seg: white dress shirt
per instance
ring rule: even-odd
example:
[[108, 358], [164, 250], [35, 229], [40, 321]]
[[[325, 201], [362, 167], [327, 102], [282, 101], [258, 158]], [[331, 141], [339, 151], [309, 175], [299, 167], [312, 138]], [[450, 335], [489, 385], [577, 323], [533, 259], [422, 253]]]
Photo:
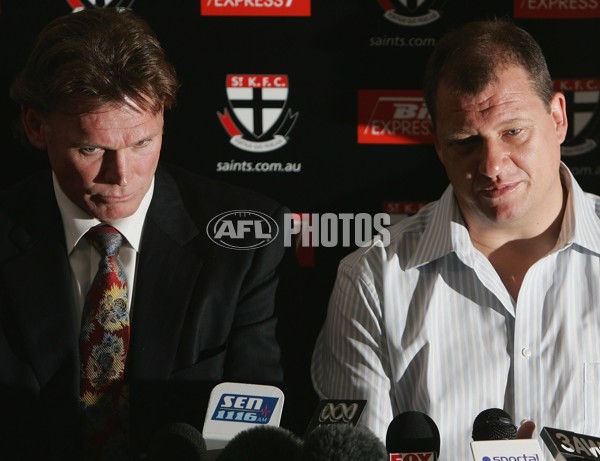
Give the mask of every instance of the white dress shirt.
[[535, 420], [538, 431], [545, 425], [600, 437], [600, 218], [600, 197], [583, 192], [564, 164], [562, 174], [569, 196], [556, 248], [530, 268], [524, 279], [516, 302], [512, 299], [489, 260], [473, 246], [450, 187], [437, 202], [430, 203], [417, 214], [390, 228], [391, 242], [386, 248], [378, 241], [347, 256], [340, 263], [326, 321], [315, 347], [312, 365], [313, 385], [322, 398], [367, 399], [367, 405], [361, 421], [384, 441], [389, 423], [396, 414], [409, 410], [425, 412], [436, 422], [441, 434], [440, 460], [472, 460], [470, 446], [473, 419], [484, 409], [498, 407], [510, 412], [517, 426], [523, 418]]
[[[61, 188], [53, 172], [53, 182], [55, 195], [62, 218], [65, 236], [66, 246], [73, 277], [73, 287], [79, 317], [82, 313], [86, 295], [98, 269], [100, 258], [98, 251], [83, 238], [82, 238], [89, 229], [101, 223], [101, 221], [91, 217], [68, 198]], [[152, 198], [154, 187], [154, 180], [152, 180], [151, 186], [133, 215], [106, 223], [116, 228], [123, 235], [124, 240], [120, 249], [119, 255], [124, 266], [128, 287], [128, 306], [131, 311], [135, 280], [137, 256], [140, 249], [141, 234], [146, 214]]]

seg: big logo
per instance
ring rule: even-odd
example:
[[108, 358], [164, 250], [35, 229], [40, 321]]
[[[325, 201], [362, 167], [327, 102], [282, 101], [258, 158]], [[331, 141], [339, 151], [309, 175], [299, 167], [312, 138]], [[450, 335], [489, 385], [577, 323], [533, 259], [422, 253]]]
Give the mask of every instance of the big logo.
[[289, 139], [289, 134], [299, 115], [286, 108], [289, 91], [289, 81], [286, 75], [233, 74], [226, 77], [226, 90], [229, 108], [218, 114], [219, 119], [227, 132], [231, 136], [230, 142], [240, 149], [251, 152], [264, 152], [276, 150], [286, 144]]
[[600, 17], [600, 1], [596, 0], [514, 0], [514, 18], [563, 19], [587, 19]]
[[430, 128], [430, 116], [427, 109], [422, 92], [418, 90], [358, 90], [358, 144], [431, 144], [433, 140]]
[[385, 11], [384, 15], [386, 19], [397, 24], [405, 26], [421, 26], [432, 23], [440, 18], [442, 9], [447, 0], [378, 0], [381, 6]]
[[129, 8], [131, 7], [135, 0], [67, 0], [67, 2], [71, 7], [74, 13], [75, 12], [82, 10], [86, 8], [102, 8], [106, 7]]
[[600, 136], [600, 79], [564, 79], [554, 81], [554, 86], [557, 91], [561, 91], [565, 95], [569, 124], [567, 138], [561, 148], [562, 156], [569, 157], [585, 154], [597, 149]]
[[311, 0], [200, 0], [201, 16], [310, 16], [311, 12]]

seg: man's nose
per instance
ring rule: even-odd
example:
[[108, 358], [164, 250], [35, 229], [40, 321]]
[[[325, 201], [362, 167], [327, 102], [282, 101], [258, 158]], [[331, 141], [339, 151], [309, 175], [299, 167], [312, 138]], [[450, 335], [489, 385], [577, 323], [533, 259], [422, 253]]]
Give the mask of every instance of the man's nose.
[[128, 181], [128, 165], [129, 161], [127, 152], [124, 150], [115, 150], [106, 152], [104, 158], [104, 163], [103, 167], [104, 171], [104, 177], [107, 182], [121, 186], [126, 186]]
[[503, 169], [509, 156], [506, 146], [503, 146], [499, 140], [486, 140], [481, 143], [480, 150], [479, 171], [481, 174], [491, 178], [497, 177]]

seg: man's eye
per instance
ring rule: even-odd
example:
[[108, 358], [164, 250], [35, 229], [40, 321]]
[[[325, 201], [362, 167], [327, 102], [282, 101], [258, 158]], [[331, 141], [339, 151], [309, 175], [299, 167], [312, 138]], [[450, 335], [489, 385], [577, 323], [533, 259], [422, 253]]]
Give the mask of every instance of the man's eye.
[[451, 140], [450, 143], [451, 146], [467, 146], [473, 143], [474, 143], [476, 138], [473, 136], [469, 136], [464, 138], [459, 138]]
[[505, 132], [506, 135], [511, 136], [516, 136], [522, 133], [523, 130], [518, 128], [513, 128], [515, 129], [510, 129]]
[[97, 147], [80, 147], [79, 150], [82, 154], [89, 155], [95, 154], [100, 152], [103, 150]]
[[135, 145], [137, 148], [141, 148], [145, 147], [149, 145], [151, 141], [150, 139], [147, 139], [140, 141], [135, 144]]

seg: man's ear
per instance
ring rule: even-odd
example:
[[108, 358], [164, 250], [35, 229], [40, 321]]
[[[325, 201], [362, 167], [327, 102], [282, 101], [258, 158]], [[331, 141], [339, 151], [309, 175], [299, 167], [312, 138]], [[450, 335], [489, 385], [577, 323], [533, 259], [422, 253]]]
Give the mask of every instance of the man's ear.
[[553, 96], [550, 102], [550, 107], [551, 115], [555, 125], [555, 129], [560, 143], [561, 143], [565, 140], [567, 133], [568, 125], [568, 121], [566, 111], [566, 106], [565, 97], [562, 93], [558, 92], [553, 95]]
[[30, 143], [37, 149], [45, 150], [47, 146], [47, 136], [44, 119], [36, 110], [26, 106], [22, 106], [21, 110], [21, 114], [24, 131]]

